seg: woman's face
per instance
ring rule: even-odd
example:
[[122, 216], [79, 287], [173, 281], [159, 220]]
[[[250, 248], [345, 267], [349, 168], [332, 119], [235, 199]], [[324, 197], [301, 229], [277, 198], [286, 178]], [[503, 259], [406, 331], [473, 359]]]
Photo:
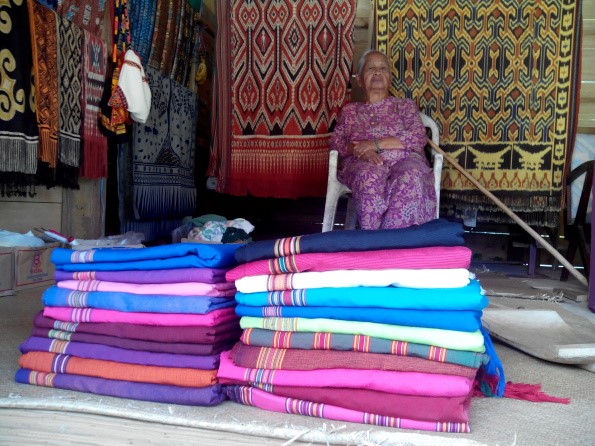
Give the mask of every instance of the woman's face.
[[383, 91], [388, 92], [391, 73], [385, 57], [380, 54], [373, 53], [368, 55], [360, 76], [361, 87], [368, 93], [372, 91]]

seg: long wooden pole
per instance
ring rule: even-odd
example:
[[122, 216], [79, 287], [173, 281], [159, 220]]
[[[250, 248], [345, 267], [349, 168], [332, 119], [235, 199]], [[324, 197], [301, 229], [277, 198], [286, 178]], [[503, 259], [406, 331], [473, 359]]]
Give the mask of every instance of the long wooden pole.
[[484, 187], [449, 155], [445, 152], [431, 140], [428, 141], [431, 147], [437, 152], [443, 155], [444, 158], [470, 181], [483, 193], [489, 198], [502, 210], [519, 225], [526, 231], [541, 245], [561, 263], [579, 282], [588, 287], [588, 280], [550, 244], [534, 230], [519, 217], [499, 199]]

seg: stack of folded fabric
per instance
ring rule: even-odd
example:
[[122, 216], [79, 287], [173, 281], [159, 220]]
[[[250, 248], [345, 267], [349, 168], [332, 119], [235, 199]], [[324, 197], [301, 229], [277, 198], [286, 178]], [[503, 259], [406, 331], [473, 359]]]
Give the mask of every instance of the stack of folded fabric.
[[504, 382], [503, 370], [487, 334], [481, 326], [481, 315], [488, 302], [477, 282], [469, 271], [471, 252], [464, 244], [462, 225], [444, 220], [435, 220], [425, 224], [404, 229], [372, 231], [339, 231], [247, 244], [235, 253], [240, 265], [227, 272], [227, 279], [236, 285], [237, 314], [241, 316], [242, 338], [231, 351], [222, 353], [218, 376], [229, 398], [240, 403], [275, 411], [301, 414], [337, 420], [432, 431], [469, 432], [469, 407], [477, 383], [489, 395], [502, 395]]
[[32, 335], [21, 345], [20, 368], [14, 377], [17, 382], [141, 400], [192, 405], [212, 405], [220, 403], [225, 397], [216, 377], [221, 353], [236, 342], [241, 332], [235, 311], [234, 285], [226, 282], [225, 273], [236, 264], [234, 254], [240, 245], [182, 243], [137, 249], [109, 248], [81, 251], [66, 249], [55, 249], [50, 260], [56, 265], [56, 285], [49, 288], [43, 294], [44, 309], [35, 317]]

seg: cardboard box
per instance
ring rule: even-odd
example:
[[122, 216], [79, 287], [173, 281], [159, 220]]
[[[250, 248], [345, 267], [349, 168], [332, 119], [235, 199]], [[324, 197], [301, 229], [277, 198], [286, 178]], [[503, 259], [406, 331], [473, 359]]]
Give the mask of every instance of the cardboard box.
[[14, 263], [13, 248], [0, 248], [0, 296], [13, 294], [14, 282]]
[[[50, 260], [51, 253], [53, 249], [60, 245], [59, 243], [49, 243], [41, 247], [19, 247], [1, 248], [0, 253], [0, 281], [3, 285], [1, 289], [10, 285], [14, 291], [30, 288], [50, 285], [54, 283], [54, 278], [55, 266]], [[10, 271], [10, 279], [8, 279], [8, 271]]]

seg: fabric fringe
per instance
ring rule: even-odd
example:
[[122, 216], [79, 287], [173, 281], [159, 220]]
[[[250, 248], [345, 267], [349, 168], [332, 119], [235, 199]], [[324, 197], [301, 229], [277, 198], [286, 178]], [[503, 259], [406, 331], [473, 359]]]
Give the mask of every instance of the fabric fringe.
[[105, 139], [102, 137], [91, 137], [84, 140], [83, 141], [82, 155], [83, 159], [81, 163], [81, 176], [92, 179], [97, 179], [108, 176], [107, 163], [108, 165], [107, 145]]
[[35, 190], [36, 178], [34, 174], [24, 174], [20, 172], [0, 172], [0, 197], [32, 197], [36, 194]]
[[36, 137], [25, 140], [18, 138], [0, 138], [0, 172], [19, 172], [25, 174], [35, 174], [37, 166], [37, 154], [39, 139]]
[[69, 135], [63, 134], [59, 134], [59, 160], [62, 164], [73, 167], [78, 167], [80, 164], [80, 160], [81, 146], [80, 139], [77, 137], [75, 138]]
[[136, 185], [134, 188], [134, 199], [135, 213], [138, 217], [137, 218], [141, 220], [161, 217], [165, 215], [170, 216], [180, 216], [182, 217], [193, 214], [196, 204], [196, 189], [192, 188], [182, 188], [178, 185], [174, 186], [148, 186]]
[[56, 156], [58, 148], [58, 135], [51, 129], [43, 127], [39, 127], [39, 159], [44, 162], [48, 163], [50, 168], [56, 168]]
[[[546, 394], [541, 389], [541, 384], [514, 383], [509, 381], [506, 384], [505, 390], [502, 396], [505, 398], [534, 402], [548, 402], [564, 404], [569, 404], [571, 400], [568, 398], [557, 397]], [[473, 391], [473, 397], [486, 397], [486, 396], [480, 387], [480, 383], [476, 379]], [[494, 380], [496, 379], [487, 377], [487, 381], [493, 381], [488, 385], [492, 386], [495, 385]]]
[[78, 180], [79, 180], [80, 171], [79, 167], [75, 167], [63, 164], [62, 162], [58, 162], [58, 165], [56, 169], [55, 179], [56, 185], [69, 189], [79, 190], [80, 188]]

